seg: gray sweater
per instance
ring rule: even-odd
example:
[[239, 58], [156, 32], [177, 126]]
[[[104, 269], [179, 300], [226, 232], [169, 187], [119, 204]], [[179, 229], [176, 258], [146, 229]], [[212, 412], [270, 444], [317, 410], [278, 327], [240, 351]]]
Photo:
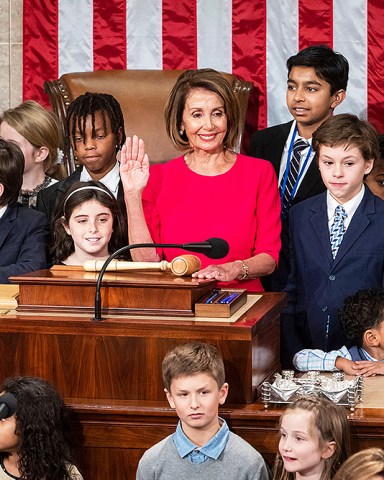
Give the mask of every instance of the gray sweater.
[[209, 458], [204, 462], [199, 464], [193, 463], [186, 457], [181, 459], [172, 439], [172, 435], [167, 437], [145, 452], [139, 463], [136, 480], [221, 480], [269, 480], [269, 475], [264, 460], [258, 452], [249, 444], [236, 434], [230, 432], [227, 444], [220, 457], [216, 460]]

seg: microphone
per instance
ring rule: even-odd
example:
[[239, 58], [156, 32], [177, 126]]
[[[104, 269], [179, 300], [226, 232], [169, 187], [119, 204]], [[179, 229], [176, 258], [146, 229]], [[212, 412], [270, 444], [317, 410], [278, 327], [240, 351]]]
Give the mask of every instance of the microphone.
[[0, 419], [4, 419], [9, 417], [13, 415], [16, 411], [17, 407], [17, 400], [16, 398], [13, 394], [9, 393], [5, 393], [5, 394], [0, 396]]
[[185, 250], [203, 254], [209, 258], [217, 259], [225, 257], [229, 251], [229, 247], [228, 243], [224, 240], [220, 238], [210, 238], [204, 242], [190, 243], [181, 244], [180, 248], [182, 248]]
[[94, 317], [93, 321], [102, 321], [101, 310], [101, 285], [104, 274], [108, 266], [113, 259], [126, 251], [137, 248], [178, 248], [197, 253], [201, 253], [210, 258], [216, 258], [216, 259], [225, 257], [229, 251], [229, 246], [227, 242], [220, 238], [212, 238], [203, 242], [199, 242], [182, 244], [176, 244], [148, 243], [127, 245], [112, 253], [106, 260], [100, 271], [97, 281], [95, 294]]

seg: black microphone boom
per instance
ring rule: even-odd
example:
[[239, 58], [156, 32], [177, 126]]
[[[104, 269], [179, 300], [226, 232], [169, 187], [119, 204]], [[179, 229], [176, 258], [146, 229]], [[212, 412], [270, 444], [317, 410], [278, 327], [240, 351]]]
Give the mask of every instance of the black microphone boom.
[[0, 396], [0, 419], [3, 419], [8, 418], [13, 415], [16, 411], [17, 407], [17, 400], [15, 396], [10, 393], [6, 393]]
[[119, 255], [126, 251], [137, 248], [178, 248], [197, 253], [201, 253], [210, 258], [214, 258], [216, 259], [225, 257], [228, 253], [229, 249], [228, 243], [224, 240], [220, 238], [211, 238], [204, 242], [200, 242], [181, 244], [174, 244], [148, 243], [127, 245], [121, 248], [110, 255], [104, 263], [100, 271], [96, 285], [95, 299], [94, 318], [95, 321], [102, 321], [101, 310], [101, 283], [105, 272], [110, 262]]
[[229, 246], [227, 242], [220, 238], [211, 238], [204, 242], [190, 243], [182, 244], [181, 247], [185, 250], [197, 253], [201, 253], [210, 258], [218, 259], [224, 257], [228, 254], [229, 250]]

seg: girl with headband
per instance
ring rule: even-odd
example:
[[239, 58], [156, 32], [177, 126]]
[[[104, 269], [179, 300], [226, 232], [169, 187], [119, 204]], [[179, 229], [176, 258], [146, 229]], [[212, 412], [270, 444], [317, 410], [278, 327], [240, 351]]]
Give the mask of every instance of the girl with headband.
[[81, 265], [87, 260], [105, 260], [110, 253], [114, 252], [123, 241], [125, 228], [124, 220], [116, 200], [112, 194], [102, 183], [94, 181], [87, 182], [77, 182], [69, 189], [64, 197], [60, 202], [55, 212], [53, 223], [53, 241], [51, 252], [54, 264], [75, 265]]

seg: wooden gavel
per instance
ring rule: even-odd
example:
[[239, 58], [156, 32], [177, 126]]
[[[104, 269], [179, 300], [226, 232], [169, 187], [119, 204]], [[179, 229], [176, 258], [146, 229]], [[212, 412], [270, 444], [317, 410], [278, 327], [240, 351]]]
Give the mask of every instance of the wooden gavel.
[[[199, 258], [193, 255], [186, 254], [175, 258], [170, 263], [164, 260], [160, 262], [134, 262], [114, 260], [108, 265], [106, 271], [117, 271], [122, 272], [143, 270], [144, 271], [165, 271], [170, 269], [173, 274], [179, 276], [187, 276], [201, 269], [201, 262]], [[97, 272], [101, 270], [105, 262], [101, 260], [89, 260], [84, 262], [83, 267], [85, 271], [92, 272]]]

